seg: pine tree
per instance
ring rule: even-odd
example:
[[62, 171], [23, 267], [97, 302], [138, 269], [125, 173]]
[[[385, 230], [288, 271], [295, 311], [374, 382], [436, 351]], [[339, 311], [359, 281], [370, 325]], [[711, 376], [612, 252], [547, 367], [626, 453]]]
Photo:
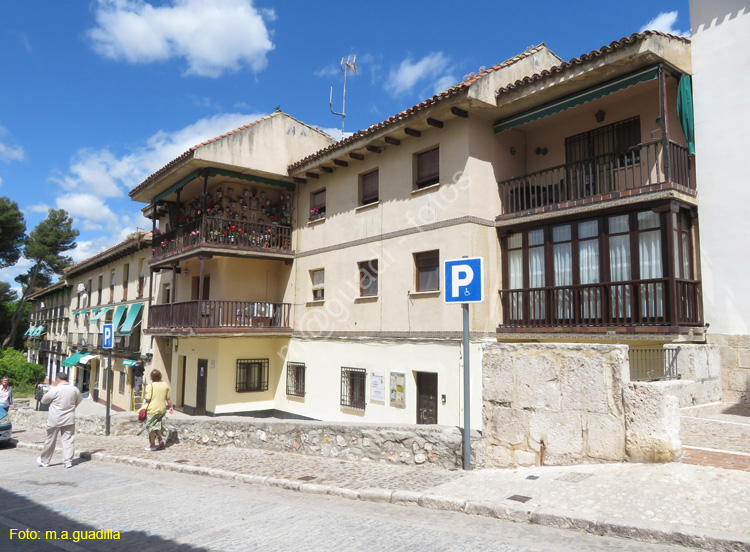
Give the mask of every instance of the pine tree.
[[28, 272], [17, 277], [16, 281], [22, 285], [23, 292], [12, 318], [10, 331], [3, 341], [2, 348], [6, 348], [14, 342], [15, 338], [29, 295], [49, 284], [54, 275], [62, 275], [63, 269], [71, 264], [72, 259], [64, 254], [76, 247], [75, 240], [79, 234], [78, 230], [73, 229], [72, 220], [66, 211], [61, 209], [50, 209], [45, 220], [38, 224], [24, 241], [23, 256], [33, 262]]

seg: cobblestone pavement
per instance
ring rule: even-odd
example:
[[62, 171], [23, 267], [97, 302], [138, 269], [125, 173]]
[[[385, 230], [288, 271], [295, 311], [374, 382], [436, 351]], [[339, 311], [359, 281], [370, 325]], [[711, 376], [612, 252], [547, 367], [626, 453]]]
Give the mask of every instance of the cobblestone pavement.
[[[257, 483], [294, 490], [313, 495], [332, 495], [364, 502], [379, 502], [422, 507], [431, 510], [449, 510], [512, 521], [542, 525], [651, 542], [685, 545], [712, 550], [750, 550], [750, 472], [676, 463], [664, 464], [608, 464], [554, 467], [521, 468], [512, 470], [447, 470], [350, 461], [333, 458], [311, 457], [290, 453], [178, 443], [158, 452], [145, 452], [146, 437], [120, 436], [107, 437], [78, 434], [76, 438], [77, 455], [95, 460], [128, 464], [156, 469], [201, 474], [238, 482]], [[26, 430], [18, 428], [14, 433], [19, 448], [40, 450], [46, 432], [38, 429]], [[66, 476], [82, 463], [77, 458], [73, 470], [61, 470], [59, 450], [53, 458], [54, 468]]]
[[[0, 472], [4, 476], [0, 493], [0, 548], [4, 552], [85, 552], [89, 551], [190, 552], [301, 552], [306, 551], [349, 552], [369, 551], [408, 552], [422, 551], [527, 552], [686, 552], [684, 547], [637, 542], [539, 526], [514, 523], [459, 513], [291, 492], [277, 488], [117, 464], [77, 461], [73, 470], [37, 468], [34, 451], [20, 449], [0, 451]], [[76, 532], [102, 530], [98, 539], [77, 540]], [[39, 532], [21, 541], [18, 531], [25, 529]]]
[[[323, 485], [329, 485], [356, 490], [372, 488], [383, 488], [422, 492], [437, 485], [463, 477], [463, 471], [389, 465], [333, 459], [254, 449], [234, 448], [215, 448], [189, 443], [171, 444], [161, 451], [147, 452], [143, 449], [148, 443], [146, 437], [122, 436], [103, 437], [79, 434], [75, 437], [77, 451], [148, 460], [224, 470], [236, 473], [291, 480]], [[47, 434], [41, 430], [27, 430], [22, 433], [15, 433], [14, 437], [25, 443], [30, 443], [42, 446]]]
[[681, 408], [681, 437], [684, 455], [683, 462], [693, 464], [739, 470], [750, 471], [750, 406], [722, 403], [693, 407]]

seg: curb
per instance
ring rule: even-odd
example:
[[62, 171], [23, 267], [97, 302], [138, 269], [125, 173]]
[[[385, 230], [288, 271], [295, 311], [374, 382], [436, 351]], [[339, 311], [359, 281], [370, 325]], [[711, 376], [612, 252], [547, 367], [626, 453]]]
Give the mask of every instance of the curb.
[[[76, 456], [85, 460], [117, 463], [152, 469], [204, 476], [250, 484], [266, 485], [307, 494], [324, 495], [362, 501], [420, 507], [435, 510], [460, 512], [470, 515], [495, 518], [502, 521], [528, 524], [582, 532], [593, 535], [620, 538], [649, 543], [674, 545], [718, 552], [745, 552], [750, 549], [750, 535], [715, 529], [698, 529], [686, 526], [672, 525], [667, 531], [662, 524], [634, 518], [609, 519], [583, 515], [570, 511], [520, 505], [516, 506], [499, 501], [475, 501], [411, 491], [370, 488], [357, 490], [327, 485], [305, 483], [288, 479], [238, 473], [225, 470], [102, 453], [81, 452]], [[16, 448], [41, 451], [42, 445], [17, 441]]]

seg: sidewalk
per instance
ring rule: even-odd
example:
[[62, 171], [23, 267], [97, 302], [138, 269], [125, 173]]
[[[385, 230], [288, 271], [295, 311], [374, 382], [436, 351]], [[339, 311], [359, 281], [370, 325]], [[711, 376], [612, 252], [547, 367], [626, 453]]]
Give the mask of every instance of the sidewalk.
[[[120, 436], [108, 437], [76, 434], [76, 456], [86, 460], [116, 462], [275, 486], [306, 493], [327, 494], [347, 498], [456, 511], [508, 520], [584, 531], [597, 534], [688, 546], [711, 550], [750, 550], [750, 471], [678, 463], [662, 464], [604, 464], [561, 467], [540, 467], [509, 470], [448, 470], [346, 461], [338, 458], [321, 458], [262, 450], [208, 447], [189, 443], [174, 444], [159, 452], [146, 452], [147, 437]], [[20, 449], [40, 450], [45, 437], [45, 431], [13, 428]], [[56, 454], [53, 469], [62, 466]]]

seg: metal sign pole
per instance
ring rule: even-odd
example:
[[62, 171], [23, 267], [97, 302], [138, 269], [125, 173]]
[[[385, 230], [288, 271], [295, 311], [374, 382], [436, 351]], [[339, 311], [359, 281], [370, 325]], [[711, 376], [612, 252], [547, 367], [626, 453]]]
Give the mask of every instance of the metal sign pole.
[[469, 303], [462, 303], [463, 317], [463, 349], [464, 353], [463, 360], [464, 382], [464, 424], [463, 447], [463, 469], [468, 470], [471, 468], [470, 419], [470, 373], [469, 350]]
[[108, 357], [107, 376], [107, 384], [106, 413], [106, 420], [105, 435], [108, 436], [110, 435], [110, 416], [111, 402], [112, 380], [112, 352], [110, 348]]

